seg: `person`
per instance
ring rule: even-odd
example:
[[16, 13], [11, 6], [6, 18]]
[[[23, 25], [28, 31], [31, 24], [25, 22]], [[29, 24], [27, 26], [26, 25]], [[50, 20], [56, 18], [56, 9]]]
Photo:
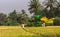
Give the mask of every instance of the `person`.
[[42, 27], [45, 27], [45, 22], [43, 20]]
[[43, 22], [42, 27], [45, 27], [45, 23], [44, 24]]
[[21, 27], [24, 28], [24, 24], [23, 23]]

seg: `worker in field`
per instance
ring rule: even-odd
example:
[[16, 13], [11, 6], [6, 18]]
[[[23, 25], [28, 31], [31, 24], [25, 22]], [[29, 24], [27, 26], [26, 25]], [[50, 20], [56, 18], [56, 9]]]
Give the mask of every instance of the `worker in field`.
[[22, 24], [21, 27], [24, 28], [24, 24]]
[[42, 27], [45, 27], [45, 22], [43, 22], [42, 25]]

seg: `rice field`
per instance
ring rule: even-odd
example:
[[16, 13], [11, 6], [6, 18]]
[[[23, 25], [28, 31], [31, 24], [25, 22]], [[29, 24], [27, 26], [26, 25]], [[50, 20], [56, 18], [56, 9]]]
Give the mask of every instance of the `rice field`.
[[0, 37], [60, 37], [60, 26], [53, 26], [41, 27], [26, 27], [23, 29], [19, 26], [0, 26]]
[[20, 27], [18, 26], [1, 26], [0, 29], [0, 37], [23, 37], [32, 36], [33, 34], [26, 32]]

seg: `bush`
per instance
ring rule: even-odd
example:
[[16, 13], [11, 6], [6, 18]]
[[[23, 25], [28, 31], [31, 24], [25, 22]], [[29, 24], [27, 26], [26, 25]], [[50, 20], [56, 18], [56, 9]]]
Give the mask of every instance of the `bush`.
[[42, 26], [42, 22], [36, 22], [38, 23], [34, 24], [35, 27], [39, 27]]
[[20, 24], [18, 22], [13, 20], [9, 20], [8, 22], [7, 20], [7, 26], [16, 26]]
[[55, 16], [54, 25], [60, 25], [60, 17], [56, 17]]
[[31, 27], [35, 25], [32, 23], [27, 23], [29, 24], [25, 25], [25, 27]]
[[46, 22], [46, 24], [45, 22], [46, 26], [52, 26], [54, 24], [50, 22]]
[[42, 23], [40, 22], [36, 22], [38, 23], [30, 22], [32, 23], [28, 23], [28, 24], [24, 26], [27, 27], [37, 27], [42, 26]]

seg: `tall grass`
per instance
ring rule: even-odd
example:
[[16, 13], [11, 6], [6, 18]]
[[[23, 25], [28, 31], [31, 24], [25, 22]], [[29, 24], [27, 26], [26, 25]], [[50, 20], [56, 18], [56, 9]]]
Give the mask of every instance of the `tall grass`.
[[[0, 30], [0, 37], [60, 37], [60, 27], [59, 26], [57, 27], [58, 26], [53, 27], [55, 26], [48, 27], [42, 28], [44, 27], [27, 27], [23, 28], [25, 29], [24, 31], [21, 27], [17, 26], [4, 26], [2, 27], [1, 25]], [[26, 30], [28, 31], [25, 31]]]
[[44, 27], [46, 28], [40, 27], [32, 27], [28, 28], [30, 27], [25, 28], [27, 31], [37, 33], [39, 33], [35, 35], [42, 37], [60, 37], [60, 27], [58, 26], [52, 26], [50, 27]]

